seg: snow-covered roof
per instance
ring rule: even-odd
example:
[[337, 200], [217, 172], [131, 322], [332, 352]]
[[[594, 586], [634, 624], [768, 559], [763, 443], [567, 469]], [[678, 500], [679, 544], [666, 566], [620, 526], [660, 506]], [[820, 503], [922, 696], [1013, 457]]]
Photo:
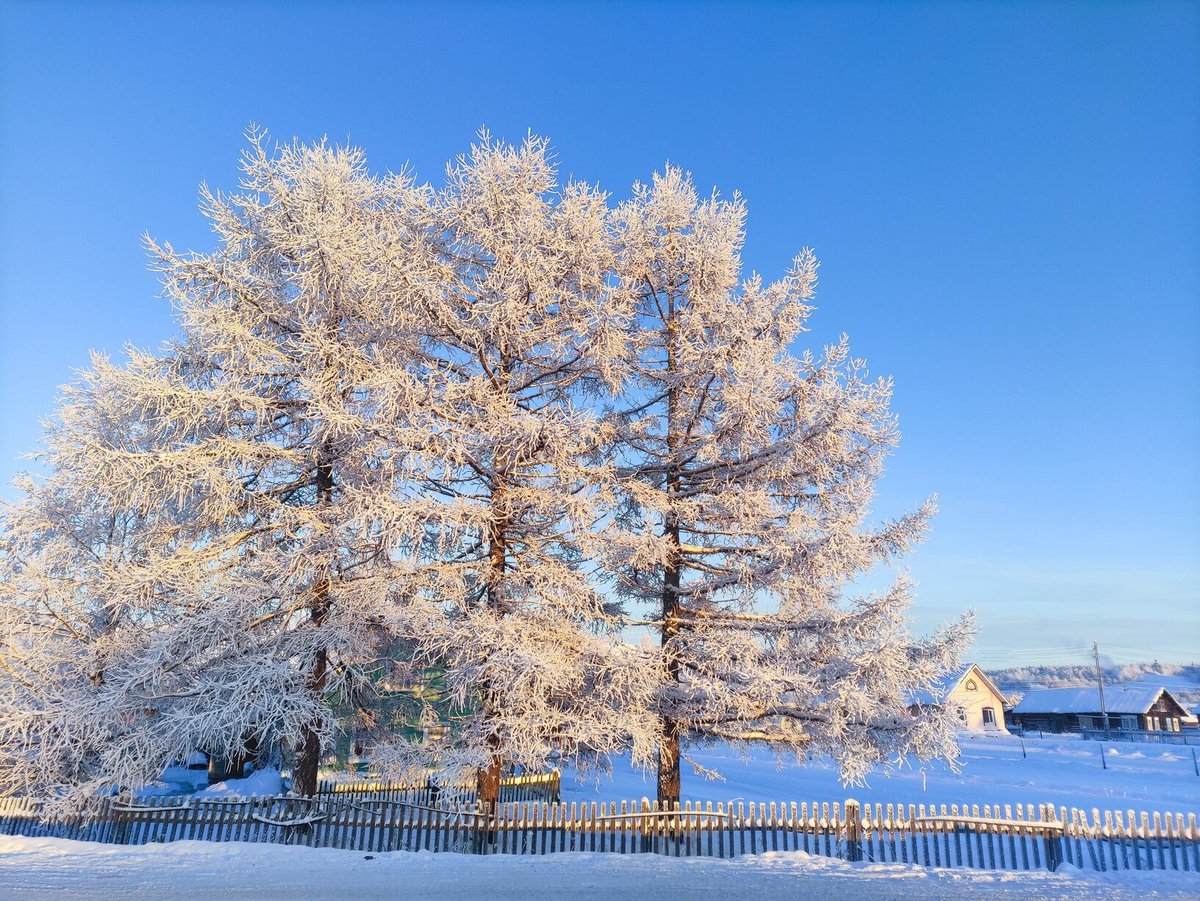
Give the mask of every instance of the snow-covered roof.
[[[1097, 686], [1032, 690], [1027, 692], [1013, 710], [1013, 714], [1038, 713], [1061, 714], [1084, 713], [1096, 713], [1102, 710]], [[1161, 685], [1141, 683], [1119, 683], [1104, 686], [1105, 710], [1110, 713], [1123, 714], [1145, 714], [1165, 690]]]
[[934, 686], [933, 691], [918, 691], [909, 693], [909, 705], [933, 705], [942, 703], [948, 696], [954, 692], [972, 670], [994, 692], [1003, 700], [1005, 696], [977, 666], [972, 663], [944, 675]]

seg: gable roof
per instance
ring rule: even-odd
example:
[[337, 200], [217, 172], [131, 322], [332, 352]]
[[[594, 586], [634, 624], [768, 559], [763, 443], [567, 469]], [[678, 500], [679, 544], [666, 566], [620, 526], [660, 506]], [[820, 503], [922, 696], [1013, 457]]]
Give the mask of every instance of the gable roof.
[[[1043, 713], [1052, 714], [1097, 713], [1101, 711], [1099, 691], [1096, 686], [1084, 687], [1031, 690], [1027, 692], [1013, 710], [1013, 714]], [[1105, 686], [1104, 695], [1106, 712], [1112, 714], [1145, 714], [1164, 692], [1174, 700], [1163, 686], [1143, 683], [1117, 683]]]
[[942, 703], [948, 697], [962, 684], [969, 674], [973, 674], [984, 683], [997, 696], [1003, 701], [1007, 701], [1006, 696], [1000, 691], [986, 674], [976, 664], [972, 663], [946, 674], [934, 684], [932, 691], [918, 691], [910, 693], [908, 701], [909, 705], [922, 705], [929, 706]]

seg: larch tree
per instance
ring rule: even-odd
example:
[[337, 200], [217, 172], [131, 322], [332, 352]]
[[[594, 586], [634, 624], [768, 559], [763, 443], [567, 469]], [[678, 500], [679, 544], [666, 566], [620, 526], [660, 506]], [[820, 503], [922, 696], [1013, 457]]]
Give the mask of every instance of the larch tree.
[[870, 525], [869, 507], [885, 456], [899, 439], [887, 381], [869, 379], [843, 341], [818, 355], [793, 356], [787, 349], [803, 330], [816, 282], [817, 262], [809, 250], [800, 254], [783, 280], [767, 285], [756, 275], [739, 283], [745, 212], [742, 200], [699, 199], [689, 177], [671, 166], [616, 210], [620, 281], [636, 308], [630, 330], [632, 368], [618, 422], [623, 503], [616, 516], [625, 537], [608, 545], [623, 593], [650, 613], [648, 621], [661, 634], [661, 684], [656, 703], [664, 739], [657, 755], [659, 800], [680, 800], [680, 767], [685, 741], [723, 740], [737, 745], [766, 744], [785, 754], [831, 753], [851, 781], [882, 761], [956, 754], [950, 724], [937, 710], [910, 717], [905, 710], [909, 692], [926, 687], [953, 662], [970, 628], [965, 620], [927, 640], [913, 641], [905, 628], [910, 586], [903, 575], [883, 595], [845, 599], [853, 580], [894, 559], [920, 538], [934, 509], [930, 502], [896, 521]]
[[[372, 756], [392, 773], [438, 764], [446, 780], [476, 773], [480, 800], [495, 802], [505, 765], [536, 768], [562, 756], [587, 764], [620, 752], [659, 769], [659, 798], [678, 801], [680, 762], [686, 740], [720, 740], [835, 756], [850, 779], [887, 757], [953, 755], [948, 722], [934, 710], [909, 718], [903, 700], [950, 665], [966, 626], [917, 642], [905, 632], [908, 587], [903, 578], [879, 597], [844, 599], [852, 580], [899, 555], [921, 536], [932, 507], [877, 526], [867, 516], [884, 457], [898, 441], [888, 383], [870, 380], [842, 342], [817, 356], [788, 353], [809, 312], [817, 263], [805, 252], [780, 283], [738, 282], [744, 214], [741, 202], [699, 201], [688, 179], [672, 168], [614, 211], [600, 191], [579, 182], [560, 186], [544, 139], [509, 147], [485, 136], [434, 191], [405, 175], [372, 177], [360, 151], [297, 143], [270, 153], [253, 134], [236, 194], [201, 193], [218, 245], [205, 254], [149, 243], [183, 334], [155, 354], [132, 352], [123, 366], [99, 356], [68, 392], [47, 434], [44, 480], [24, 482], [25, 498], [0, 512], [0, 788], [41, 792], [66, 785], [68, 802], [152, 781], [165, 763], [196, 748], [234, 757], [248, 747], [282, 743], [293, 752], [293, 789], [311, 795], [340, 710], [352, 709], [368, 728], [377, 718], [377, 693], [436, 669], [455, 719], [450, 731], [419, 744], [377, 733]], [[619, 640], [631, 599], [663, 636], [657, 651]]]
[[460, 712], [455, 727], [431, 747], [394, 743], [375, 752], [393, 768], [427, 765], [431, 753], [441, 761], [444, 779], [477, 771], [479, 800], [496, 802], [504, 766], [544, 767], [552, 755], [592, 759], [632, 746], [636, 759], [652, 753], [654, 721], [645, 702], [653, 683], [640, 651], [614, 640], [622, 619], [591, 578], [598, 549], [599, 492], [606, 481], [602, 450], [611, 440], [610, 425], [594, 413], [597, 399], [614, 391], [623, 340], [622, 307], [611, 291], [612, 247], [605, 196], [582, 182], [558, 187], [546, 140], [532, 137], [516, 148], [484, 136], [471, 152], [448, 169], [446, 183], [432, 203], [446, 269], [441, 292], [426, 310], [425, 361], [429, 392], [439, 401], [422, 409], [424, 477], [412, 485], [423, 504], [428, 536], [405, 602], [394, 607], [395, 631], [414, 636], [423, 662], [442, 669], [450, 698]]
[[[374, 178], [366, 173], [361, 153], [320, 144], [266, 152], [261, 135], [252, 135], [239, 192], [225, 197], [202, 189], [203, 207], [219, 240], [213, 253], [182, 253], [150, 242], [151, 255], [179, 312], [183, 336], [156, 354], [133, 353], [124, 367], [99, 359], [63, 407], [46, 456], [50, 479], [28, 485], [28, 500], [4, 512], [4, 617], [16, 629], [5, 642], [6, 692], [16, 703], [3, 712], [5, 754], [43, 754], [52, 746], [78, 764], [58, 770], [83, 798], [106, 786], [135, 787], [153, 779], [164, 764], [194, 748], [237, 755], [246, 743], [284, 742], [294, 749], [294, 789], [315, 791], [318, 761], [333, 728], [329, 695], [354, 694], [364, 684], [363, 669], [391, 639], [382, 628], [393, 566], [405, 558], [424, 525], [407, 513], [400, 485], [409, 479], [396, 435], [425, 391], [416, 375], [410, 312], [437, 262], [425, 219], [428, 195], [405, 176]], [[96, 427], [95, 404], [103, 403], [104, 428]], [[76, 695], [66, 704], [55, 694], [66, 686]]]
[[[98, 357], [93, 369], [65, 388], [58, 415], [46, 425], [43, 456], [50, 473], [42, 482], [23, 475], [15, 481], [23, 497], [5, 509], [0, 536], [0, 794], [31, 792], [48, 795], [62, 785], [85, 781], [121, 762], [104, 758], [111, 744], [110, 721], [92, 711], [105, 689], [111, 667], [123, 667], [129, 645], [146, 641], [145, 630], [154, 626], [138, 591], [130, 592], [122, 577], [142, 559], [142, 536], [149, 531], [150, 519], [135, 510], [114, 506], [88, 482], [88, 468], [74, 465], [98, 443], [135, 449], [143, 445], [128, 427], [106, 376], [107, 363]], [[153, 519], [160, 524], [175, 518], [172, 510], [159, 510]]]

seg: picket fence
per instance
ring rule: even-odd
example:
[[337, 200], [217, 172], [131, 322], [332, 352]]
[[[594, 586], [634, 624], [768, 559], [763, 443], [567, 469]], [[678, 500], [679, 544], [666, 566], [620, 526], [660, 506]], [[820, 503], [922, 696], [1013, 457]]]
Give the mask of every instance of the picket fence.
[[272, 842], [375, 852], [428, 850], [481, 854], [546, 854], [570, 851], [721, 857], [776, 851], [798, 851], [850, 860], [1009, 870], [1055, 869], [1064, 862], [1088, 870], [1176, 870], [1200, 872], [1200, 834], [1194, 814], [1103, 812], [1042, 805], [861, 805], [852, 799], [843, 803], [691, 803], [667, 808], [649, 800], [587, 803], [507, 802], [494, 806], [414, 803], [373, 787], [336, 789], [308, 798], [281, 796], [245, 799], [155, 798], [133, 804], [108, 799], [91, 815], [52, 823], [41, 816], [42, 803], [22, 798], [0, 799], [0, 834], [50, 836], [120, 844], [140, 844], [181, 840]]
[[[318, 783], [318, 796], [351, 794], [362, 795], [421, 806], [462, 807], [473, 803], [476, 799], [476, 782], [466, 782], [456, 785], [441, 785], [428, 781], [418, 784], [385, 783], [377, 781], [357, 782], [342, 782], [331, 780], [323, 780]], [[499, 789], [499, 802], [504, 803], [531, 801], [552, 803], [561, 800], [561, 771], [556, 768], [548, 772], [502, 777]]]

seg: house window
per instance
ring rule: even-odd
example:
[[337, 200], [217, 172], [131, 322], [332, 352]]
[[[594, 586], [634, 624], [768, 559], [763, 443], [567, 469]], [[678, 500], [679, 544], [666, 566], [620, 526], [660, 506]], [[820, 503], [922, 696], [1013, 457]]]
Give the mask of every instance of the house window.
[[1155, 731], [1159, 729], [1159, 722], [1157, 716], [1147, 716], [1147, 729], [1151, 731]]
[[1120, 723], [1120, 729], [1128, 731], [1134, 731], [1138, 729], [1137, 716], [1121, 716]]
[[956, 707], [955, 711], [958, 718], [963, 724], [967, 724], [967, 718], [965, 709], [962, 707]]
[[989, 707], [983, 707], [982, 712], [983, 722], [985, 726], [995, 726], [995, 716], [993, 708]]
[[966, 686], [966, 691], [977, 691], [977, 683], [973, 679], [967, 681]]

